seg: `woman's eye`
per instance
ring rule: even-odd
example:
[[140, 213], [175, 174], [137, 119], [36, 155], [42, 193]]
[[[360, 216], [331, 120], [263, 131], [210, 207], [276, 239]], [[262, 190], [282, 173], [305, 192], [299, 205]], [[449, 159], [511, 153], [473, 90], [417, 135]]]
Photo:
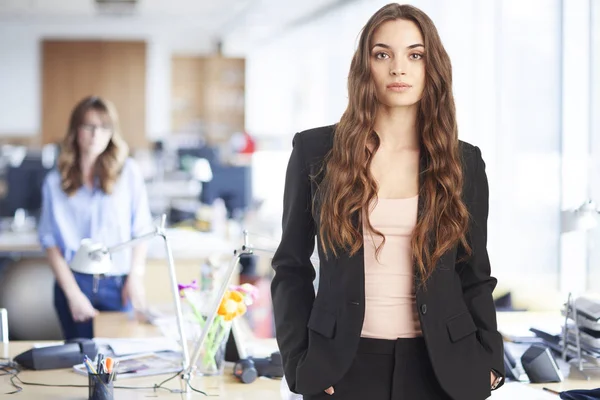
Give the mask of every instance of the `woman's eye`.
[[380, 52], [375, 55], [376, 59], [385, 59], [390, 57], [386, 54], [386, 53]]
[[410, 55], [410, 58], [414, 60], [419, 60], [423, 58], [423, 55], [418, 53], [414, 53]]

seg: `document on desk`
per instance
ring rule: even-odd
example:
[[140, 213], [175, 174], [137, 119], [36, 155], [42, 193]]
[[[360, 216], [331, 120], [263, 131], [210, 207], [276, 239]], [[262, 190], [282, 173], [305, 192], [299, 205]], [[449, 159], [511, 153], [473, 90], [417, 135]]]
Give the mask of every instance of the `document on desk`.
[[179, 352], [180, 348], [178, 344], [175, 340], [165, 337], [157, 337], [153, 338], [95, 338], [94, 340], [100, 348], [109, 348], [113, 355], [118, 357], [127, 355], [168, 351]]
[[564, 317], [557, 315], [555, 316], [546, 316], [542, 318], [537, 318], [532, 321], [527, 320], [514, 323], [507, 323], [499, 324], [498, 328], [505, 340], [522, 343], [542, 341], [537, 337], [535, 333], [530, 330], [532, 328], [545, 332], [551, 335], [560, 335], [564, 321]]
[[[130, 378], [164, 374], [177, 372], [182, 370], [181, 353], [165, 352], [160, 353], [142, 354], [114, 358], [114, 361], [119, 363], [116, 371], [118, 379]], [[87, 367], [83, 364], [79, 364], [72, 367], [75, 372], [81, 375], [88, 375]]]
[[506, 382], [502, 387], [492, 392], [492, 396], [488, 399], [495, 400], [513, 400], [517, 399], [538, 400], [556, 400], [560, 398], [557, 395], [544, 391], [540, 388], [533, 387], [523, 383], [515, 382]]

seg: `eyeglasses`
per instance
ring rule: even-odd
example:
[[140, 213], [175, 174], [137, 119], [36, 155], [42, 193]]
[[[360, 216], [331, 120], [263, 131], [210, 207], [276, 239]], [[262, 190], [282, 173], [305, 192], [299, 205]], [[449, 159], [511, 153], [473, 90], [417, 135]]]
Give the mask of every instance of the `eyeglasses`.
[[88, 133], [100, 132], [101, 133], [112, 133], [113, 129], [109, 126], [101, 126], [90, 124], [80, 124], [80, 129]]

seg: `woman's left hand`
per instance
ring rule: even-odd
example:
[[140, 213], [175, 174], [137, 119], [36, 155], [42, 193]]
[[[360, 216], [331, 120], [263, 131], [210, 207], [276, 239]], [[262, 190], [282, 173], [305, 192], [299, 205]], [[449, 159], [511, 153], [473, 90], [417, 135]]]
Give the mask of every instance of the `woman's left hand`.
[[138, 318], [142, 317], [146, 308], [146, 299], [145, 292], [143, 275], [130, 274], [126, 280], [122, 290], [122, 297], [123, 305], [130, 301], [135, 313]]
[[490, 386], [493, 386], [496, 379], [496, 375], [491, 371], [490, 372]]

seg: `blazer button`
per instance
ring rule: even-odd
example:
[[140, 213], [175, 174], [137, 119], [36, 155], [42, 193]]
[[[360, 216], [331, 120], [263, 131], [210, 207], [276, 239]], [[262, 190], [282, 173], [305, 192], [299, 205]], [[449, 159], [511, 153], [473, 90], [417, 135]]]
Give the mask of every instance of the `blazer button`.
[[427, 306], [426, 304], [422, 304], [420, 308], [422, 314], [425, 315], [427, 312]]

